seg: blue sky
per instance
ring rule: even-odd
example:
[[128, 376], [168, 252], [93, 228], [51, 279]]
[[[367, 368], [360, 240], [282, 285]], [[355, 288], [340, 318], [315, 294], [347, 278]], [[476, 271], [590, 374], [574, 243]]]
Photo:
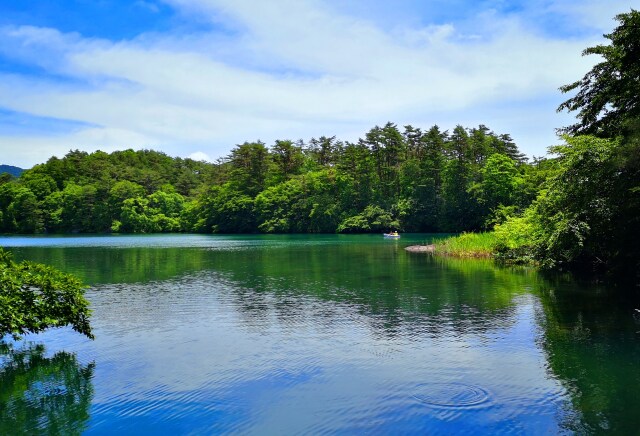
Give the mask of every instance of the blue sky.
[[554, 129], [572, 122], [573, 115], [554, 112], [563, 97], [557, 87], [580, 78], [599, 59], [579, 56], [583, 48], [605, 41], [601, 36], [615, 26], [614, 16], [639, 5], [617, 0], [516, 1], [422, 0], [369, 1], [359, 0], [137, 0], [3, 0], [0, 4], [0, 163], [28, 167], [73, 149], [110, 151], [126, 148], [153, 148], [174, 156], [214, 159], [227, 155], [234, 145], [248, 140], [303, 139], [331, 134], [354, 142], [373, 126], [389, 122], [426, 128], [435, 124], [450, 130], [458, 123], [469, 128], [483, 123], [498, 133], [510, 133], [525, 154], [543, 156], [547, 147], [558, 142]]

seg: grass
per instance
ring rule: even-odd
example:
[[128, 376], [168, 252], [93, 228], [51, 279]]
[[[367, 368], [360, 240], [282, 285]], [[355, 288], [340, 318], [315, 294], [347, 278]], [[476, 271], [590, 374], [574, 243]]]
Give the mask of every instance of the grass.
[[442, 240], [435, 243], [435, 254], [456, 257], [467, 257], [472, 258], [487, 257], [491, 257], [495, 250], [498, 240], [494, 232], [489, 232], [485, 233], [463, 233], [457, 236], [453, 236]]

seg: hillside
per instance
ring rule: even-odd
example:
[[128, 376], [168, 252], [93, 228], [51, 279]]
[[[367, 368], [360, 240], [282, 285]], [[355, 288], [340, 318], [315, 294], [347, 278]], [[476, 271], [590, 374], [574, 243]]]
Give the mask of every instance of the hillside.
[[7, 173], [15, 177], [19, 177], [25, 170], [21, 168], [9, 165], [0, 165], [0, 174]]

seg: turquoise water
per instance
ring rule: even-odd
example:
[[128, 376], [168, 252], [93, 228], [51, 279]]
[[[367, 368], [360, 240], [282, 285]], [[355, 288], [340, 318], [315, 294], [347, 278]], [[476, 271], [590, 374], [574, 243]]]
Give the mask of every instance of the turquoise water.
[[58, 433], [63, 434], [306, 434], [597, 433], [606, 431], [635, 434], [640, 425], [640, 333], [640, 325], [633, 315], [639, 302], [612, 296], [610, 289], [579, 284], [566, 277], [544, 277], [530, 269], [500, 268], [485, 260], [440, 259], [404, 251], [407, 244], [431, 242], [435, 235], [405, 235], [399, 240], [385, 240], [379, 235], [248, 236], [154, 235], [144, 236], [2, 237], [0, 245], [10, 249], [16, 258], [48, 263], [81, 277], [90, 287], [86, 294], [92, 305], [95, 341], [88, 340], [69, 329], [57, 329], [0, 347], [0, 434]]

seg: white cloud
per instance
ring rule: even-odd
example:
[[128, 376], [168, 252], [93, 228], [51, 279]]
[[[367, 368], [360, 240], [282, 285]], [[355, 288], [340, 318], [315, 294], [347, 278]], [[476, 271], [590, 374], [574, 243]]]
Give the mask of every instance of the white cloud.
[[[12, 75], [0, 75], [0, 107], [39, 116], [73, 120], [91, 125], [65, 135], [20, 137], [0, 135], [4, 163], [30, 165], [73, 149], [158, 148], [172, 155], [205, 154], [214, 158], [226, 155], [235, 144], [260, 138], [268, 143], [278, 138], [303, 139], [328, 133], [351, 141], [374, 125], [389, 121], [426, 127], [436, 122], [449, 129], [457, 122], [471, 127], [477, 120], [502, 133], [511, 133], [525, 153], [541, 155], [554, 140], [554, 128], [566, 123], [566, 117], [556, 117], [552, 110], [562, 99], [556, 88], [584, 75], [594, 60], [579, 57], [583, 48], [595, 41], [551, 39], [532, 31], [516, 17], [505, 18], [489, 12], [476, 17], [472, 34], [450, 22], [389, 31], [361, 19], [339, 14], [318, 1], [307, 0], [271, 2], [200, 0], [171, 0], [174, 6], [234, 24], [241, 34], [222, 38], [217, 33], [200, 33], [189, 37], [153, 34], [117, 43], [31, 27], [3, 29], [0, 33], [2, 52], [53, 70], [83, 84], [61, 83]], [[526, 101], [552, 100], [551, 114], [548, 107], [527, 106]]]
[[615, 15], [629, 12], [633, 6], [637, 10], [639, 6], [627, 0], [587, 1], [574, 0], [565, 2], [551, 1], [546, 0], [547, 5], [543, 8], [548, 11], [564, 14], [573, 21], [570, 25], [598, 29], [599, 31], [608, 33], [619, 24], [614, 18]]
[[211, 159], [206, 153], [199, 151], [192, 153], [188, 156], [191, 159], [198, 161], [204, 161], [211, 162]]

